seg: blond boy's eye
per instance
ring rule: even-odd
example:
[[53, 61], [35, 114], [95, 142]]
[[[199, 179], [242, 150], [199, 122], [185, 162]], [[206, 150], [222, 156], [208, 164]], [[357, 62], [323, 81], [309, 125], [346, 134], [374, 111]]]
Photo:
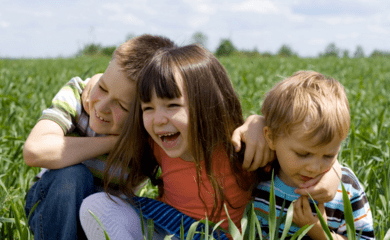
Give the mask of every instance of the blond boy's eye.
[[99, 85], [99, 89], [103, 91], [103, 92], [107, 92], [106, 88], [105, 90], [101, 85]]
[[127, 112], [130, 111], [126, 109], [123, 105], [119, 103], [120, 107], [125, 111]]
[[309, 156], [309, 153], [301, 153], [295, 152], [295, 154], [299, 157], [303, 158]]

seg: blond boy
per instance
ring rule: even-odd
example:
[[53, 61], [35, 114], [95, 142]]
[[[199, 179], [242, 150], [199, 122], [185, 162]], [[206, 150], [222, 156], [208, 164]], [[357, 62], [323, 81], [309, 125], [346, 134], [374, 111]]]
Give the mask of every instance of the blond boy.
[[[287, 208], [295, 199], [293, 221], [296, 225], [291, 227], [289, 233], [292, 234], [298, 231], [302, 226], [314, 224], [313, 228], [306, 235], [313, 239], [326, 239], [325, 234], [307, 196], [299, 196], [294, 191], [299, 185], [333, 170], [333, 166], [336, 162], [341, 143], [347, 136], [350, 124], [349, 105], [344, 89], [339, 82], [316, 72], [300, 71], [276, 85], [267, 94], [262, 107], [262, 112], [265, 118], [264, 136], [270, 148], [275, 151], [278, 163], [275, 167], [276, 175], [274, 180], [277, 205], [281, 205], [285, 199]], [[350, 168], [342, 167], [342, 173], [341, 180], [350, 195], [357, 234], [362, 231], [361, 239], [374, 239], [373, 222], [369, 204], [363, 188]], [[333, 200], [325, 203], [317, 203], [323, 216], [332, 232], [334, 239], [346, 239], [346, 230], [341, 189], [341, 184]], [[269, 212], [269, 201], [270, 181], [259, 184], [256, 190], [255, 207], [265, 213]], [[268, 220], [258, 216], [261, 221], [264, 236], [268, 230]], [[282, 234], [284, 227], [283, 223], [278, 231]], [[277, 206], [277, 215], [279, 216], [279, 209]], [[283, 209], [285, 215], [287, 209]]]

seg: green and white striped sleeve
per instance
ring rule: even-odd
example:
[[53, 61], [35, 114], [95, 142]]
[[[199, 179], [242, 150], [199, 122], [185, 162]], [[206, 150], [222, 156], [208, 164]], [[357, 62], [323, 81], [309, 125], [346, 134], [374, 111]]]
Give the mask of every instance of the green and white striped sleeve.
[[60, 90], [55, 96], [52, 101], [50, 108], [44, 110], [40, 119], [39, 120], [47, 119], [56, 122], [62, 129], [66, 135], [72, 132], [75, 128], [75, 126], [82, 111], [81, 94], [85, 86], [89, 79], [84, 81], [78, 77], [74, 77], [64, 86]]

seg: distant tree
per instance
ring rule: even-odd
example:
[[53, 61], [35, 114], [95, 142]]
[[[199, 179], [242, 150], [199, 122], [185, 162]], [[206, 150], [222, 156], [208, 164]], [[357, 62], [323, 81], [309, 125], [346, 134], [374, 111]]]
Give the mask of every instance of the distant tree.
[[362, 46], [358, 45], [354, 53], [354, 58], [363, 58], [364, 56], [364, 52]]
[[192, 35], [191, 40], [192, 43], [196, 43], [202, 45], [203, 47], [207, 47], [207, 45], [208, 37], [203, 33], [199, 31], [197, 32], [196, 32]]
[[335, 43], [330, 43], [325, 49], [325, 53], [323, 55], [324, 57], [335, 56], [333, 57], [338, 57], [339, 55], [340, 50], [336, 47]]
[[349, 50], [345, 49], [344, 51], [343, 49], [343, 58], [349, 58]]
[[277, 55], [281, 57], [285, 57], [296, 56], [296, 55], [293, 51], [289, 45], [283, 44], [285, 45], [282, 45], [277, 54]]
[[103, 47], [101, 50], [101, 54], [107, 56], [111, 57], [116, 48], [116, 46], [106, 46], [108, 47]]
[[390, 57], [390, 52], [386, 51], [374, 50], [370, 56], [371, 57]]
[[84, 55], [94, 55], [99, 54], [102, 48], [100, 44], [96, 44], [93, 43], [85, 45], [83, 49], [81, 50], [79, 54]]
[[220, 44], [217, 50], [216, 51], [215, 55], [218, 57], [223, 56], [228, 56], [234, 52], [236, 51], [236, 49], [232, 43], [231, 40], [227, 39], [222, 39]]
[[267, 51], [265, 52], [264, 53], [263, 51], [262, 56], [267, 58], [272, 57], [272, 53]]

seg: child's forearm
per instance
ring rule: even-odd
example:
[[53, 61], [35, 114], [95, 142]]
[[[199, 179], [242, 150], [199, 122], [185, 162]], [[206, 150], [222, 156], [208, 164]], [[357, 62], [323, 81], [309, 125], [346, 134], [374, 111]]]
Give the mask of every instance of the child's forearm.
[[[311, 239], [316, 240], [327, 240], [326, 234], [322, 228], [320, 224], [321, 223], [316, 223], [313, 227], [307, 234]], [[337, 234], [338, 233], [331, 232], [331, 234], [334, 240], [336, 240], [349, 239], [343, 235]]]
[[101, 137], [72, 137], [64, 136], [61, 128], [55, 123], [49, 120], [42, 120], [35, 126], [27, 140], [26, 140], [23, 152], [24, 159], [27, 165], [35, 167], [42, 167], [52, 169], [57, 169], [73, 165], [109, 152], [114, 147], [117, 137], [113, 136]]

